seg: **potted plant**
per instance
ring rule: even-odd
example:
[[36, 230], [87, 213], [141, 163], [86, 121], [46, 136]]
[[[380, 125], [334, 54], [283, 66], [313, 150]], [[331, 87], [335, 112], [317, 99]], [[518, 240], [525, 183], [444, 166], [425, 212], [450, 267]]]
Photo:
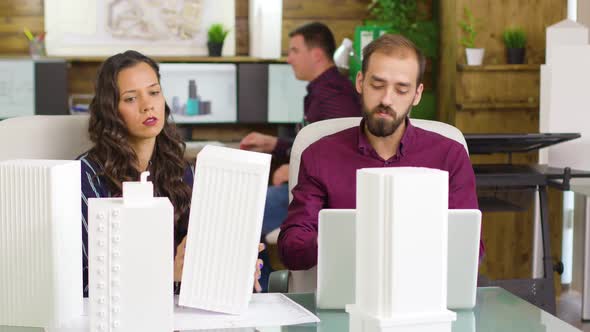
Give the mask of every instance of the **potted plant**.
[[461, 40], [461, 44], [465, 47], [467, 62], [468, 65], [481, 65], [483, 61], [485, 50], [484, 48], [475, 48], [475, 38], [477, 34], [476, 26], [476, 22], [470, 10], [466, 7], [464, 8], [465, 16], [466, 20], [459, 22], [459, 26], [461, 27], [465, 34], [465, 35]]
[[210, 26], [208, 33], [208, 40], [207, 44], [209, 53], [209, 56], [221, 56], [224, 41], [229, 31], [220, 23], [215, 23]]
[[525, 56], [526, 34], [520, 27], [506, 29], [503, 33], [503, 38], [506, 48], [507, 63], [511, 64], [523, 64]]

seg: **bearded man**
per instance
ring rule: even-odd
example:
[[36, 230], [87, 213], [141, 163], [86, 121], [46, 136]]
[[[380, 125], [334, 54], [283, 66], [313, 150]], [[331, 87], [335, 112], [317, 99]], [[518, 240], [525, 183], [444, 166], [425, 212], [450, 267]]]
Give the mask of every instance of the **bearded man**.
[[[356, 78], [356, 90], [361, 95], [363, 118], [359, 126], [347, 129], [323, 138], [310, 145], [302, 154], [297, 186], [292, 189], [293, 199], [289, 206], [287, 220], [282, 224], [278, 244], [281, 261], [289, 270], [304, 270], [314, 267], [317, 263], [318, 212], [322, 209], [356, 209], [356, 171], [361, 168], [378, 167], [428, 167], [447, 171], [449, 175], [449, 209], [477, 209], [478, 205], [475, 187], [475, 176], [468, 156], [462, 144], [436, 133], [412, 126], [409, 116], [412, 107], [419, 104], [424, 87], [422, 81], [426, 61], [421, 52], [411, 41], [400, 35], [385, 34], [364, 47], [362, 67]], [[480, 258], [483, 254], [483, 245], [480, 243]]]

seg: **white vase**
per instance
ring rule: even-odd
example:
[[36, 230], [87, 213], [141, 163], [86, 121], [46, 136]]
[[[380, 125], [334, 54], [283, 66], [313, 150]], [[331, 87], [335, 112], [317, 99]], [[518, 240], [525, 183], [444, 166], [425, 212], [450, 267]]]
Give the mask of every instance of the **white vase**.
[[466, 53], [467, 63], [469, 65], [477, 66], [482, 65], [485, 49], [483, 48], [467, 48], [465, 49]]

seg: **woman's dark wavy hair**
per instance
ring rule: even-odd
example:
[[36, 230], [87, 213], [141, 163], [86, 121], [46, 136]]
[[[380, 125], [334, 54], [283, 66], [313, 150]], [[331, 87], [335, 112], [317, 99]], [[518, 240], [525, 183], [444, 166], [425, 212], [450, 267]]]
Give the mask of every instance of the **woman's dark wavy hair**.
[[[99, 70], [95, 85], [95, 95], [91, 102], [90, 107], [89, 135], [95, 146], [88, 152], [88, 157], [102, 167], [102, 174], [97, 174], [106, 180], [112, 196], [120, 196], [122, 192], [122, 181], [138, 181], [140, 173], [135, 167], [138, 161], [137, 156], [128, 141], [129, 132], [118, 110], [120, 92], [117, 85], [118, 74], [124, 69], [132, 67], [144, 62], [153, 69], [160, 81], [159, 66], [154, 60], [138, 52], [130, 50], [110, 57], [102, 64]], [[182, 181], [187, 164], [183, 157], [185, 149], [185, 144], [178, 133], [174, 124], [167, 121], [171, 110], [166, 102], [165, 107], [165, 123], [162, 131], [158, 134], [149, 169], [150, 173], [150, 178], [154, 185], [155, 195], [169, 198], [174, 207], [174, 222], [178, 229], [186, 230], [190, 205], [191, 193], [190, 187]]]

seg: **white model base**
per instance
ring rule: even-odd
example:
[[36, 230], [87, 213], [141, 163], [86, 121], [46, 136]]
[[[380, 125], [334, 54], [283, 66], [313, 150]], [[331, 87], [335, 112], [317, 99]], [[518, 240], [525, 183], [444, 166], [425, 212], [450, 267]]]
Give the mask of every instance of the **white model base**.
[[446, 310], [440, 312], [413, 314], [398, 315], [395, 317], [386, 319], [370, 315], [359, 311], [355, 305], [347, 305], [346, 310], [349, 314], [349, 331], [352, 332], [450, 332], [452, 328], [452, 323], [456, 318], [456, 313]]

